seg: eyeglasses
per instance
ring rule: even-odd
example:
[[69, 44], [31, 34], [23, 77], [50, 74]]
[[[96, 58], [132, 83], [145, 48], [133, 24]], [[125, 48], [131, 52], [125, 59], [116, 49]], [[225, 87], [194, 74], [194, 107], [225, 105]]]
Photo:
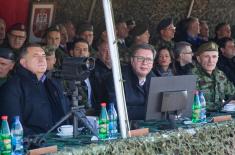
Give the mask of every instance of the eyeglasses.
[[26, 39], [25, 38], [25, 36], [21, 36], [10, 33], [10, 35], [13, 37], [11, 38], [22, 40]]
[[183, 54], [189, 54], [194, 55], [194, 53], [190, 52], [183, 52]]
[[136, 58], [137, 62], [144, 62], [149, 63], [147, 64], [153, 63], [153, 59], [148, 57], [137, 56], [133, 56], [133, 58]]

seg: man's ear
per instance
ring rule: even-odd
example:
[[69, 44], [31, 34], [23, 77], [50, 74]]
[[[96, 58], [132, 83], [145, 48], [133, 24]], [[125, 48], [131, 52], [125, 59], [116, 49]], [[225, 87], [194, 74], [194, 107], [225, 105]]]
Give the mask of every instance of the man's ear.
[[23, 58], [20, 59], [20, 64], [24, 67], [26, 68], [26, 60]]
[[73, 56], [73, 50], [72, 48], [69, 52], [70, 56]]
[[200, 56], [196, 56], [197, 62], [200, 63]]
[[225, 52], [225, 49], [221, 47], [220, 50], [222, 54]]

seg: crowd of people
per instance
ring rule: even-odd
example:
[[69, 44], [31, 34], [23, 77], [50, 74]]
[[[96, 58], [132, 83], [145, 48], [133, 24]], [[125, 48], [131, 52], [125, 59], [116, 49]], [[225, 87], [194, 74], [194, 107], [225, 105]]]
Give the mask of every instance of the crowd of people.
[[[53, 77], [53, 71], [62, 68], [63, 60], [68, 57], [74, 57], [78, 58], [91, 57], [95, 57], [95, 67], [84, 81], [74, 81], [81, 84], [76, 85], [75, 92], [78, 97], [77, 105], [84, 105], [88, 115], [98, 115], [100, 112], [100, 103], [105, 102], [109, 103], [116, 102], [115, 92], [112, 73], [112, 67], [108, 42], [106, 28], [104, 23], [100, 25], [99, 32], [94, 32], [94, 28], [92, 24], [86, 21], [81, 22], [76, 29], [72, 21], [54, 25], [47, 29], [40, 43], [29, 43], [27, 36], [28, 31], [24, 24], [20, 23], [16, 23], [6, 30], [6, 23], [0, 17], [0, 115], [8, 115], [11, 123], [13, 116], [19, 115], [26, 135], [42, 133], [47, 131], [61, 118], [68, 112], [73, 104], [71, 96], [63, 94], [70, 82]], [[231, 37], [230, 25], [227, 23], [219, 23], [215, 29], [215, 38], [209, 37], [209, 28], [205, 20], [200, 21], [198, 18], [190, 17], [175, 24], [172, 18], [168, 18], [162, 19], [156, 27], [156, 33], [150, 35], [148, 26], [144, 23], [137, 23], [132, 19], [118, 19], [115, 24], [118, 49], [122, 72], [124, 89], [128, 113], [130, 120], [143, 120], [145, 117], [145, 110], [151, 77], [160, 76], [197, 75], [196, 86], [198, 90], [204, 92], [208, 111], [214, 111], [219, 110], [223, 101], [228, 99], [235, 94], [235, 73], [234, 69], [235, 65], [235, 48], [234, 41]]]

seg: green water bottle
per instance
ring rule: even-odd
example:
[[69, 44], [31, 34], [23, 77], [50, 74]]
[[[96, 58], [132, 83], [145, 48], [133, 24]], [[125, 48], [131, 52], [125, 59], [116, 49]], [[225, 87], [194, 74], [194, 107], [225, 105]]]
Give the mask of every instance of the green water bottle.
[[98, 124], [99, 122], [99, 137], [100, 139], [104, 139], [108, 138], [109, 134], [109, 119], [106, 108], [106, 103], [102, 102], [104, 103], [101, 103], [101, 112], [100, 114]]
[[2, 148], [1, 155], [11, 155], [12, 150], [11, 139], [11, 135], [8, 123], [7, 121], [8, 117], [6, 116], [2, 116], [1, 119], [2, 119], [1, 132]]
[[201, 105], [199, 97], [199, 95], [198, 91], [195, 91], [193, 104], [192, 107], [192, 121], [193, 123], [197, 123], [201, 121]]

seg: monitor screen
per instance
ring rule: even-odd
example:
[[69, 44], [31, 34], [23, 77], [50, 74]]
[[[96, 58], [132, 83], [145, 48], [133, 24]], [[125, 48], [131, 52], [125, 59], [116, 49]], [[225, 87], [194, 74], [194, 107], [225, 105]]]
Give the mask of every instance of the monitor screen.
[[181, 76], [177, 76], [159, 77], [155, 77], [151, 78], [151, 79], [148, 98], [147, 102], [146, 115], [145, 119], [148, 120], [159, 120], [163, 119], [162, 113], [164, 112], [177, 111], [181, 111], [183, 117], [191, 117], [192, 110], [193, 96], [193, 92], [196, 88], [196, 76], [194, 75], [183, 75]]

